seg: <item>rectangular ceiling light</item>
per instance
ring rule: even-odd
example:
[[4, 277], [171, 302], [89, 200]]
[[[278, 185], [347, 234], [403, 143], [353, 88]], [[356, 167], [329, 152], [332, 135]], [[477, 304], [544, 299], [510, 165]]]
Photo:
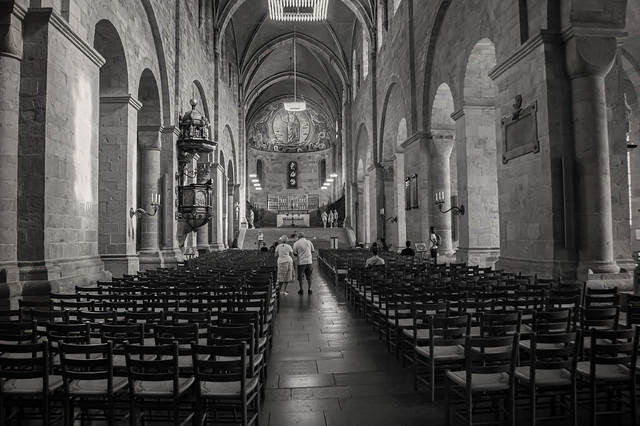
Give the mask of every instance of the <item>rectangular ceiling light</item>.
[[285, 21], [318, 21], [326, 19], [327, 12], [328, 0], [268, 0], [270, 17], [272, 20]]
[[287, 102], [284, 102], [284, 107], [286, 111], [294, 112], [301, 111], [305, 111], [306, 109], [306, 102], [304, 101], [291, 101]]

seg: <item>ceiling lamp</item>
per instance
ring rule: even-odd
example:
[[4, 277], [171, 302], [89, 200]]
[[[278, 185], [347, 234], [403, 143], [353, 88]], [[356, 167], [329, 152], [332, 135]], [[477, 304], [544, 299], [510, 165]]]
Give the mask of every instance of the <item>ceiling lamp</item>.
[[316, 21], [325, 20], [327, 15], [328, 0], [268, 0], [270, 17], [272, 20], [287, 21]]
[[288, 102], [284, 102], [284, 107], [286, 111], [293, 112], [303, 111], [306, 110], [306, 103], [303, 98], [302, 101], [297, 101], [297, 66], [296, 43], [296, 37], [295, 26], [294, 24], [293, 35], [293, 49], [294, 83], [294, 92], [293, 101]]

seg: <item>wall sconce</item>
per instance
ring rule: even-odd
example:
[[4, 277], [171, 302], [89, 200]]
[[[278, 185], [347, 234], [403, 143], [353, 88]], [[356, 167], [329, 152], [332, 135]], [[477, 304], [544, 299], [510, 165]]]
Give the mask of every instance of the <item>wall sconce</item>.
[[148, 213], [145, 209], [141, 208], [134, 209], [134, 207], [130, 208], [130, 218], [137, 217], [135, 218], [140, 218], [144, 215], [149, 216], [154, 216], [157, 212], [160, 205], [160, 194], [152, 194], [152, 198], [151, 205], [153, 208], [153, 213]]
[[445, 191], [439, 191], [435, 193], [435, 202], [439, 209], [441, 213], [446, 213], [453, 210], [453, 215], [464, 215], [465, 211], [464, 205], [457, 206], [453, 206], [447, 210], [443, 210], [443, 206], [445, 201]]
[[390, 217], [384, 220], [387, 222], [396, 223], [398, 222], [397, 216], [395, 217]]

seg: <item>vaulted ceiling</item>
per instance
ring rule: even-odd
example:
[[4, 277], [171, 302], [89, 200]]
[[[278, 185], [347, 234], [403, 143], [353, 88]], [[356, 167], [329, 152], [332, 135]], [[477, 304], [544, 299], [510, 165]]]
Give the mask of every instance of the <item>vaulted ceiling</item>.
[[215, 21], [223, 44], [232, 38], [238, 60], [240, 95], [246, 108], [247, 117], [251, 117], [262, 106], [275, 100], [293, 97], [294, 51], [293, 41], [295, 32], [297, 62], [297, 93], [333, 117], [339, 117], [344, 94], [350, 87], [352, 53], [357, 33], [361, 28], [371, 29], [377, 0], [329, 0], [326, 20], [318, 22], [292, 22], [274, 21], [269, 17], [267, 0], [220, 0], [216, 6]]

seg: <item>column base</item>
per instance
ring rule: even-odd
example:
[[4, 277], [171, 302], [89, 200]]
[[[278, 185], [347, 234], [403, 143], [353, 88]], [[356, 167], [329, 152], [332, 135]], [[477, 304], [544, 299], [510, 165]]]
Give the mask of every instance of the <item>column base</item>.
[[457, 262], [465, 262], [469, 265], [477, 265], [480, 267], [495, 267], [496, 262], [499, 260], [500, 252], [500, 247], [484, 247], [480, 248], [458, 247], [456, 254]]
[[226, 249], [226, 247], [224, 243], [223, 243], [217, 242], [219, 243], [210, 243], [210, 245], [209, 246], [211, 251], [221, 251]]
[[517, 258], [501, 256], [495, 266], [498, 269], [502, 269], [508, 272], [520, 272], [524, 275], [537, 276], [538, 278], [551, 279], [567, 283], [576, 281], [576, 271], [577, 267], [575, 262], [564, 260], [542, 260]]
[[19, 296], [21, 292], [21, 286], [19, 282], [20, 274], [17, 262], [14, 261], [10, 262], [0, 262], [0, 309], [18, 309], [17, 300], [17, 296]]
[[177, 267], [178, 262], [184, 262], [184, 256], [179, 248], [168, 248], [167, 249], [163, 249], [160, 253], [163, 260], [163, 267], [168, 268]]
[[152, 270], [163, 267], [163, 260], [162, 253], [158, 251], [141, 251], [138, 253], [139, 263], [139, 271]]
[[137, 255], [128, 255], [102, 255], [101, 258], [105, 265], [105, 269], [109, 271], [115, 277], [121, 277], [125, 274], [135, 274], [139, 268], [139, 260]]
[[86, 286], [95, 285], [97, 280], [110, 280], [112, 275], [104, 269], [104, 264], [98, 256], [67, 260], [55, 260], [28, 262], [19, 262], [19, 281], [10, 283], [4, 288], [0, 284], [0, 306], [17, 307], [17, 301], [20, 297], [37, 296], [47, 296], [51, 293], [73, 293], [76, 286]]
[[589, 262], [582, 262], [578, 264], [577, 273], [579, 280], [587, 280], [588, 275], [597, 274], [615, 274], [620, 271], [620, 267], [614, 262], [609, 262], [591, 261]]

